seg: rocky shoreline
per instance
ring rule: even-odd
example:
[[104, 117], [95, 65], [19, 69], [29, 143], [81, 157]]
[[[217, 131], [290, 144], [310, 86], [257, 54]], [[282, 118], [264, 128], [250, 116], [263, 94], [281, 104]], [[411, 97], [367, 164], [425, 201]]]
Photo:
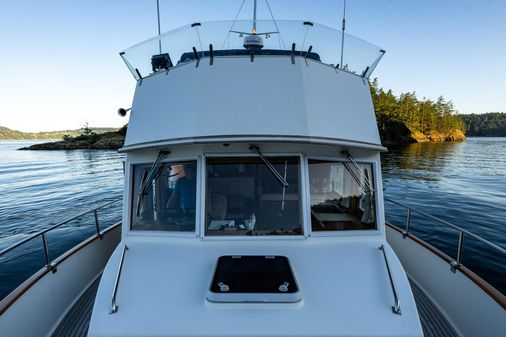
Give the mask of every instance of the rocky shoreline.
[[85, 149], [100, 150], [116, 150], [122, 148], [124, 143], [126, 132], [126, 125], [119, 130], [114, 132], [107, 132], [98, 134], [86, 126], [80, 135], [73, 137], [66, 135], [63, 136], [63, 140], [36, 144], [18, 150], [77, 150]]
[[465, 141], [466, 137], [462, 131], [458, 130], [456, 130], [446, 133], [430, 133], [426, 135], [419, 132], [412, 133], [412, 137], [415, 142], [456, 142]]
[[[107, 149], [116, 150], [122, 148], [124, 143], [124, 136], [120, 135], [117, 133], [108, 133], [107, 136], [97, 141], [91, 141], [91, 139], [81, 140], [71, 139], [59, 141], [37, 144], [27, 147], [22, 148], [19, 150], [72, 150], [85, 149], [102, 150]], [[384, 146], [397, 146], [411, 143], [430, 142], [459, 142], [467, 140], [465, 134], [459, 130], [454, 130], [447, 133], [434, 133], [424, 134], [420, 132], [408, 132], [405, 134], [396, 134], [395, 137], [386, 137], [387, 135], [381, 134], [382, 142]]]
[[116, 150], [124, 146], [124, 140], [101, 140], [91, 144], [87, 141], [83, 140], [84, 141], [60, 141], [44, 143], [31, 145], [32, 146], [22, 148], [19, 150], [67, 150], [90, 149], [95, 149], [99, 150], [110, 149]]
[[412, 143], [437, 142], [461, 142], [466, 141], [467, 138], [463, 132], [459, 130], [454, 130], [447, 133], [434, 133], [436, 132], [425, 134], [417, 131], [399, 135], [398, 133], [395, 138], [390, 137], [386, 137], [386, 135], [380, 135], [382, 139], [382, 144], [385, 146], [395, 146], [404, 145]]

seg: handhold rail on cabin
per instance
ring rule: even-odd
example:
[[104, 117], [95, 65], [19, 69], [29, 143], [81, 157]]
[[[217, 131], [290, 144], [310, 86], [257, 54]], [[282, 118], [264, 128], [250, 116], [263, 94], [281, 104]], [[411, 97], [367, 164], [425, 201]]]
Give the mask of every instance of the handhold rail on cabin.
[[388, 260], [385, 252], [384, 245], [382, 245], [378, 248], [382, 251], [383, 255], [391, 286], [394, 298], [394, 304], [392, 307], [392, 312], [395, 314], [401, 315], [400, 301], [398, 295], [396, 288], [390, 269]]
[[446, 226], [458, 231], [459, 235], [459, 239], [457, 247], [457, 256], [455, 260], [450, 262], [451, 267], [451, 271], [455, 273], [457, 269], [459, 269], [462, 263], [462, 253], [464, 246], [464, 235], [471, 237], [475, 239], [496, 251], [506, 256], [506, 250], [491, 242], [469, 231], [451, 223], [447, 221], [443, 220], [423, 211], [418, 210], [406, 205], [385, 197], [384, 200], [390, 202], [406, 209], [407, 209], [407, 214], [405, 228], [402, 234], [403, 238], [405, 238], [409, 235], [412, 215], [412, 213], [417, 213], [423, 216], [433, 220]]
[[56, 273], [56, 269], [51, 260], [50, 257], [46, 234], [51, 231], [56, 229], [70, 222], [86, 215], [92, 213], [94, 214], [95, 226], [96, 233], [99, 237], [103, 236], [100, 230], [100, 225], [98, 217], [97, 211], [106, 207], [112, 204], [122, 200], [122, 197], [108, 202], [90, 210], [81, 213], [77, 215], [53, 225], [34, 234], [0, 251], [0, 257], [21, 246], [35, 239], [36, 238], [41, 237], [43, 246], [46, 265], [46, 267]]
[[118, 306], [116, 303], [117, 292], [123, 266], [124, 258], [127, 249], [128, 250], [129, 249], [127, 245], [124, 245], [123, 247], [121, 256], [116, 276], [113, 288], [111, 303], [110, 314], [115, 314], [118, 310]]

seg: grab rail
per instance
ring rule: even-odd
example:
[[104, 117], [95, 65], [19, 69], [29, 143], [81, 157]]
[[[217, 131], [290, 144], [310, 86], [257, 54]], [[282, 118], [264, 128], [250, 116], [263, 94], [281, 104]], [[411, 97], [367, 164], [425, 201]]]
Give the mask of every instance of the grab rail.
[[116, 199], [99, 206], [63, 221], [51, 226], [32, 235], [0, 251], [0, 257], [17, 248], [27, 243], [40, 236], [42, 240], [42, 242], [46, 264], [46, 267], [56, 273], [56, 267], [52, 263], [50, 256], [49, 251], [46, 234], [47, 233], [85, 215], [92, 213], [94, 214], [96, 235], [97, 234], [100, 238], [102, 235], [100, 230], [100, 226], [97, 211], [105, 207], [122, 200], [123, 199]]
[[393, 279], [391, 273], [388, 260], [385, 251], [383, 244], [378, 248], [382, 251], [385, 263], [389, 278], [394, 298], [394, 306], [392, 306], [392, 312], [396, 314], [401, 315], [400, 301], [397, 292], [395, 284]]
[[450, 263], [451, 267], [451, 271], [454, 272], [461, 266], [462, 254], [464, 243], [464, 235], [471, 237], [475, 239], [496, 251], [506, 256], [506, 249], [504, 249], [495, 244], [490, 242], [471, 232], [449, 222], [438, 218], [430, 214], [413, 208], [393, 200], [385, 197], [384, 200], [392, 203], [407, 209], [407, 215], [406, 220], [405, 229], [402, 234], [405, 239], [409, 233], [410, 229], [412, 213], [417, 213], [425, 217], [429, 218], [447, 226], [459, 232], [459, 239], [457, 247], [457, 258]]
[[113, 289], [112, 297], [111, 302], [111, 307], [110, 314], [116, 313], [118, 309], [118, 305], [116, 303], [117, 290], [118, 288], [119, 282], [121, 275], [124, 259], [125, 254], [127, 249], [129, 249], [128, 246], [124, 245], [123, 247], [119, 265], [118, 268]]

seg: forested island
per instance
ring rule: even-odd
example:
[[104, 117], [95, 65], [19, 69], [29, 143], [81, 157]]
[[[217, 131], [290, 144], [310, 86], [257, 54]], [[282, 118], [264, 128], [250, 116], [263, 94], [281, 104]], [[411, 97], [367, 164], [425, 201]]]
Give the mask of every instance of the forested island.
[[466, 126], [461, 116], [457, 114], [452, 102], [445, 100], [441, 95], [436, 102], [425, 98], [419, 100], [414, 92], [407, 93], [403, 93], [398, 96], [394, 95], [391, 90], [386, 91], [378, 86], [378, 82], [375, 78], [370, 84], [370, 88], [378, 126], [382, 142], [385, 145], [401, 144], [413, 142], [436, 141], [462, 141], [466, 139], [465, 134]]
[[467, 127], [466, 135], [469, 136], [499, 137], [506, 137], [506, 113], [492, 112], [490, 113], [461, 115], [462, 118]]

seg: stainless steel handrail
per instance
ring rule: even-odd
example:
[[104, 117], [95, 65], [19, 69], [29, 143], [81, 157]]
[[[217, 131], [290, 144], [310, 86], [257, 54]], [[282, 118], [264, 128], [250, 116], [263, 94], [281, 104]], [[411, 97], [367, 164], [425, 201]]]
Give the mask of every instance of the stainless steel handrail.
[[391, 199], [385, 197], [384, 200], [392, 203], [402, 207], [408, 210], [405, 227], [403, 234], [404, 239], [409, 234], [411, 222], [412, 213], [417, 213], [423, 216], [436, 221], [449, 227], [459, 232], [459, 239], [457, 249], [457, 256], [456, 260], [451, 262], [451, 270], [454, 272], [461, 266], [462, 254], [464, 242], [464, 235], [471, 237], [475, 239], [496, 251], [506, 256], [506, 250], [491, 242], [469, 231], [451, 223], [447, 221], [438, 218], [430, 214], [423, 211], [418, 210], [406, 205]]
[[116, 276], [115, 281], [113, 288], [112, 298], [111, 301], [111, 305], [110, 314], [116, 313], [118, 309], [118, 305], [116, 303], [116, 299], [119, 282], [121, 275], [124, 260], [125, 252], [129, 249], [128, 246], [124, 245], [123, 247], [121, 256]]
[[389, 278], [394, 298], [394, 304], [392, 308], [393, 313], [400, 315], [401, 315], [400, 301], [398, 295], [394, 281], [392, 276], [391, 273], [388, 260], [385, 252], [384, 245], [382, 245], [378, 248], [382, 251], [385, 263]]
[[11, 251], [16, 248], [38, 237], [42, 237], [43, 242], [43, 246], [46, 258], [47, 266], [50, 267], [52, 262], [49, 259], [49, 255], [46, 238], [46, 233], [60, 227], [69, 222], [79, 218], [90, 213], [94, 213], [95, 217], [95, 223], [97, 235], [101, 235], [98, 221], [98, 217], [96, 211], [116, 202], [123, 200], [121, 199], [116, 199], [101, 205], [93, 209], [87, 211], [63, 221], [51, 226], [32, 235], [0, 251], [0, 257]]

